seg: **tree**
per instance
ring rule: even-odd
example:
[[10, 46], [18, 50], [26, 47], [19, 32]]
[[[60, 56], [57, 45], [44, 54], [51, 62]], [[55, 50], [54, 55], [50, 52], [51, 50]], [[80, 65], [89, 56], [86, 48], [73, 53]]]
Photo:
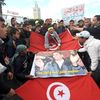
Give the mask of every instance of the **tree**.
[[5, 5], [6, 5], [4, 1], [6, 0], [0, 0], [0, 16], [2, 16], [2, 6]]

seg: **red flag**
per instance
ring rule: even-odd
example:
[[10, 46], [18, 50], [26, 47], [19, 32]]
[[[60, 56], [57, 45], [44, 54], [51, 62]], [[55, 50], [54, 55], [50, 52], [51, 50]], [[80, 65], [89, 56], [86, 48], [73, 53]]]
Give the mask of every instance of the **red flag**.
[[73, 39], [73, 38], [69, 30], [66, 30], [66, 31], [60, 34], [59, 35], [59, 36], [61, 40], [61, 44], [62, 42], [60, 50], [78, 50], [80, 47], [78, 41], [79, 40]]
[[[77, 40], [73, 39], [69, 31], [70, 30], [66, 30], [65, 32], [59, 34], [59, 36], [61, 40], [61, 45], [60, 50], [75, 50], [80, 48], [80, 47]], [[30, 38], [30, 46], [28, 50], [32, 52], [46, 51], [45, 47], [44, 46], [44, 36], [43, 36], [40, 34], [38, 34], [34, 32], [32, 32]]]
[[54, 79], [56, 78], [42, 79], [37, 79], [31, 80], [26, 83], [22, 86], [16, 90], [17, 94], [23, 98], [23, 100], [37, 100], [35, 99], [40, 100], [100, 100], [100, 91], [93, 80], [92, 79], [89, 75], [85, 76], [76, 77], [68, 78], [58, 78]]

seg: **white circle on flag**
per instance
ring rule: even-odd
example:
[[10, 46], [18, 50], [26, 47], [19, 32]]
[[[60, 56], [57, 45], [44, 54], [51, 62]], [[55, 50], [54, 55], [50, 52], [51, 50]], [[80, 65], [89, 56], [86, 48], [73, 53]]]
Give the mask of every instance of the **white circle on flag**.
[[46, 95], [47, 95], [48, 100], [55, 100], [53, 99], [58, 100], [70, 100], [70, 91], [68, 87], [64, 84], [59, 82], [55, 82], [51, 84], [50, 84], [47, 89]]

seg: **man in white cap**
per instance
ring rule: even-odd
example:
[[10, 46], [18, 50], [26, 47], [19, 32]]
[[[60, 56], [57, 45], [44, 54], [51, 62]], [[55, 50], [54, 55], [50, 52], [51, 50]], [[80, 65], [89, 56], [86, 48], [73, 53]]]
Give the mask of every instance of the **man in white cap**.
[[91, 74], [93, 78], [99, 87], [100, 85], [100, 40], [96, 39], [92, 36], [90, 34], [88, 31], [83, 31], [81, 32], [76, 34], [76, 35], [78, 38], [79, 43], [84, 46], [82, 47], [84, 48], [79, 49], [79, 52], [82, 52], [87, 51], [90, 57], [91, 63], [90, 69], [91, 67], [92, 74]]

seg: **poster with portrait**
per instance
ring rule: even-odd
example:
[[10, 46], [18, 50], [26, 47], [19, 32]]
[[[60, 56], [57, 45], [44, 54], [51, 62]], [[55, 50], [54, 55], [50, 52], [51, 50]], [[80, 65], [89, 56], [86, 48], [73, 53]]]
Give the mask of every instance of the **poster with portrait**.
[[82, 75], [86, 75], [87, 73], [87, 71], [82, 61], [77, 53], [77, 51], [71, 50], [69, 51], [54, 51], [40, 52], [36, 54], [33, 62], [31, 71], [30, 75], [32, 75], [36, 78], [38, 77], [42, 78], [55, 77], [69, 77]]

